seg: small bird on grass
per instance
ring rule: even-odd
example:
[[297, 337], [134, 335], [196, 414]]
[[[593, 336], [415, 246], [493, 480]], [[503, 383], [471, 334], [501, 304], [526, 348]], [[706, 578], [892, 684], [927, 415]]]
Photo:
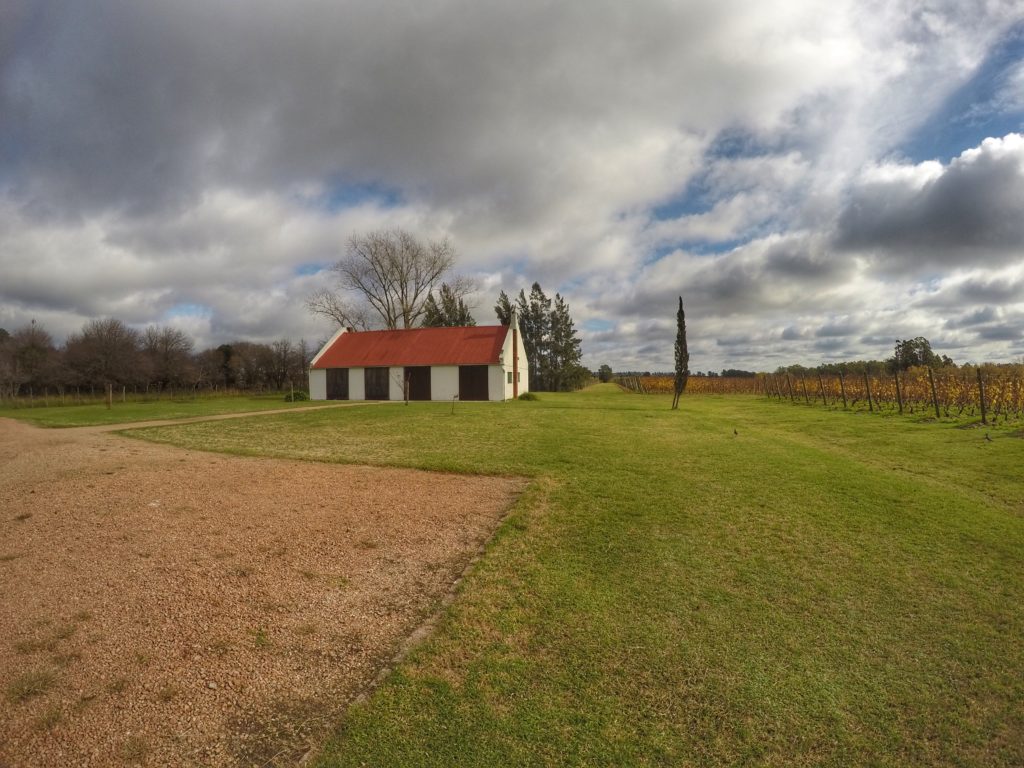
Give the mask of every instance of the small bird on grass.
[[734, 427], [734, 436], [738, 436], [738, 432]]

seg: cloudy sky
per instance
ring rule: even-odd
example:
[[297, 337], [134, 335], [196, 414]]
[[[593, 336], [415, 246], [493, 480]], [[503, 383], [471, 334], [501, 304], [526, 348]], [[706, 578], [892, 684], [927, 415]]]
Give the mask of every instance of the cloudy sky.
[[537, 1], [215, 0], [0, 0], [0, 326], [12, 330], [34, 317], [60, 341], [90, 318], [114, 316], [134, 325], [175, 324], [202, 346], [236, 339], [321, 341], [332, 330], [304, 310], [304, 297], [331, 282], [325, 267], [342, 255], [349, 234], [398, 225], [427, 238], [448, 235], [460, 253], [459, 270], [478, 279], [477, 320], [489, 324], [498, 290], [515, 291], [535, 281], [566, 296], [583, 340], [586, 364], [655, 370], [671, 368], [676, 295], [687, 305], [692, 369], [751, 368], [890, 355], [895, 339], [923, 335], [957, 362], [1024, 358], [1024, 9], [1018, 0], [820, 0]]

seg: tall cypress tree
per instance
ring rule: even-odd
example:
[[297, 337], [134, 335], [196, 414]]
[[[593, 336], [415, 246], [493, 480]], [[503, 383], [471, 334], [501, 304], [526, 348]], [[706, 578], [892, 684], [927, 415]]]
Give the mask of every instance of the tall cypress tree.
[[688, 363], [689, 359], [686, 336], [685, 316], [682, 299], [680, 295], [677, 316], [677, 333], [674, 347], [675, 361], [674, 395], [671, 409], [678, 409], [678, 405], [681, 395], [685, 390], [689, 375]]

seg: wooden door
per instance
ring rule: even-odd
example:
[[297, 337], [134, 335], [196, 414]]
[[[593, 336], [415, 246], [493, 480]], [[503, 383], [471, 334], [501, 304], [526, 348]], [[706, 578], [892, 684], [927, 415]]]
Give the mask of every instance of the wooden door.
[[364, 368], [365, 400], [388, 400], [390, 395], [389, 378], [389, 368], [383, 367], [378, 368]]
[[459, 399], [465, 401], [488, 401], [488, 366], [483, 365], [475, 366], [459, 366]]
[[409, 367], [405, 368], [405, 376], [408, 388], [408, 399], [414, 401], [429, 401], [431, 398], [431, 371], [430, 367], [422, 366], [424, 367]]
[[329, 400], [349, 400], [349, 371], [346, 367], [339, 369], [326, 369], [326, 398]]

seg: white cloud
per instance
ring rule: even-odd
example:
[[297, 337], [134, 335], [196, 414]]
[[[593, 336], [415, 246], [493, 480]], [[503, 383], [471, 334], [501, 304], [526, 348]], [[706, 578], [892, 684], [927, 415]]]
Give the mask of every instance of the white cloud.
[[[613, 331], [583, 334], [589, 361], [653, 368], [670, 364], [673, 298], [682, 292], [693, 312], [695, 367], [752, 366], [792, 357], [880, 349], [845, 335], [843, 349], [817, 349], [814, 331], [839, 318], [864, 329], [859, 339], [935, 323], [932, 309], [905, 310], [928, 280], [942, 279], [966, 261], [1018, 265], [1020, 145], [1011, 137], [984, 143], [947, 165], [896, 161], [902, 140], [926, 123], [946, 97], [969, 78], [998, 39], [1024, 16], [1015, 2], [812, 2], [587, 3], [425, 2], [400, 12], [375, 2], [230, 3], [189, 0], [159, 6], [54, 0], [16, 6], [0, 28], [0, 322], [12, 327], [35, 315], [60, 337], [91, 317], [113, 314], [131, 323], [177, 322], [206, 345], [237, 338], [320, 337], [327, 332], [302, 309], [302, 298], [326, 278], [309, 272], [337, 257], [351, 232], [398, 225], [426, 236], [450, 235], [461, 254], [461, 267], [481, 281], [477, 319], [489, 322], [496, 291], [527, 287], [534, 280], [566, 294], [579, 325], [600, 321]], [[1012, 96], [1019, 74], [1010, 73], [1004, 91]], [[681, 214], [658, 220], [676, 201]], [[995, 340], [982, 348], [1006, 354]]]

